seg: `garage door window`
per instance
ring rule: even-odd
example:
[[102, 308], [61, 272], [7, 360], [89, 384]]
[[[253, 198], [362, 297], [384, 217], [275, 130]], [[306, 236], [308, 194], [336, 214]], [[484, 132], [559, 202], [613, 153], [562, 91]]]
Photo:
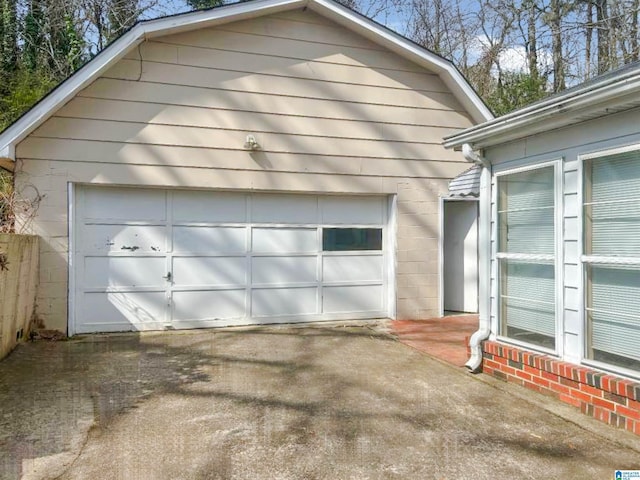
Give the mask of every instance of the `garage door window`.
[[584, 254], [582, 258], [585, 268], [585, 290], [587, 330], [587, 357], [596, 361], [640, 372], [640, 354], [638, 350], [640, 339], [640, 153], [636, 150], [587, 160], [584, 164]]
[[382, 250], [382, 229], [378, 228], [323, 228], [323, 251], [355, 251]]

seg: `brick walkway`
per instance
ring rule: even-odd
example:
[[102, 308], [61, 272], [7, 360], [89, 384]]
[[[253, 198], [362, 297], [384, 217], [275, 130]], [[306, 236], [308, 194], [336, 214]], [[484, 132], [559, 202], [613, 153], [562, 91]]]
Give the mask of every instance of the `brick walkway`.
[[468, 338], [478, 329], [478, 315], [462, 315], [422, 320], [400, 320], [391, 322], [393, 333], [398, 337], [399, 341], [420, 351], [435, 357], [453, 365], [463, 367], [469, 357]]

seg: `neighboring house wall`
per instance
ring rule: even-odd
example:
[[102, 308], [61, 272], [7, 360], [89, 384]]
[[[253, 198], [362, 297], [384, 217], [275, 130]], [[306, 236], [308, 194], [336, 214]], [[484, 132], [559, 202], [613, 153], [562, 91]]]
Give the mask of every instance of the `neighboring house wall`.
[[[42, 236], [40, 286], [37, 312], [49, 328], [66, 330], [68, 278], [68, 182], [104, 184], [326, 193], [356, 193], [397, 195], [397, 318], [422, 318], [438, 312], [438, 195], [446, 193], [448, 180], [469, 167], [460, 154], [441, 147], [443, 137], [472, 124], [470, 118], [439, 77], [310, 11], [296, 11], [146, 41], [78, 95], [17, 146], [18, 170], [15, 178], [19, 189], [31, 184], [45, 197], [33, 223], [32, 232]], [[247, 133], [255, 134], [262, 150], [250, 153], [242, 148]]]
[[[498, 224], [498, 204], [500, 175], [548, 163], [556, 165], [555, 184], [557, 193], [555, 205], [556, 227], [554, 239], [556, 268], [555, 285], [555, 348], [546, 349], [524, 342], [517, 344], [520, 348], [503, 346], [490, 342], [485, 345], [484, 366], [488, 373], [517, 382], [534, 389], [553, 393], [566, 402], [582, 408], [584, 412], [609, 423], [640, 434], [640, 383], [601, 373], [602, 369], [628, 378], [640, 378], [640, 372], [633, 367], [625, 368], [617, 364], [590, 359], [587, 350], [589, 335], [585, 310], [588, 294], [583, 245], [584, 224], [582, 206], [587, 182], [582, 179], [585, 156], [620, 147], [640, 145], [640, 135], [638, 128], [639, 108], [621, 113], [606, 116], [486, 149], [484, 155], [492, 163], [493, 183], [491, 249], [491, 339], [514, 344], [514, 338], [506, 338], [500, 324], [500, 282], [505, 281], [499, 272], [498, 247], [501, 233]], [[610, 297], [612, 303], [638, 298], [633, 293], [634, 286], [629, 286], [626, 295], [616, 300]], [[549, 355], [525, 355], [525, 351], [535, 351]], [[575, 364], [587, 366], [592, 368], [577, 368]], [[537, 294], [531, 289], [529, 299]], [[629, 229], [636, 228], [633, 223], [629, 223]], [[607, 295], [621, 294], [618, 290]]]

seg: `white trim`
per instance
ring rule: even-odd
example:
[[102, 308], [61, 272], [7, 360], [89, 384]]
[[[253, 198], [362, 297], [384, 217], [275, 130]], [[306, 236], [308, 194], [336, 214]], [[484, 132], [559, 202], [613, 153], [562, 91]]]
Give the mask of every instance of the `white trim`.
[[68, 203], [67, 207], [68, 221], [68, 242], [67, 259], [68, 265], [67, 308], [67, 336], [71, 336], [75, 334], [76, 319], [75, 312], [76, 290], [75, 269], [74, 254], [76, 242], [74, 231], [76, 210], [75, 205], [75, 191], [76, 187], [74, 183], [68, 181], [67, 188], [67, 199]]
[[640, 144], [636, 143], [632, 143], [627, 145], [599, 150], [592, 151], [578, 155], [578, 160], [582, 162], [586, 160], [590, 160], [627, 153], [635, 151], [640, 151]]
[[[496, 181], [492, 194], [493, 207], [492, 211], [493, 219], [492, 238], [496, 246], [496, 254], [491, 256], [494, 261], [493, 277], [495, 281], [495, 297], [497, 309], [494, 313], [497, 323], [494, 330], [497, 340], [562, 357], [564, 350], [564, 231], [563, 227], [564, 213], [564, 180], [563, 157], [541, 162], [534, 162], [508, 169], [508, 165], [493, 174]], [[498, 233], [498, 181], [500, 177], [540, 169], [553, 166], [554, 172], [553, 182], [554, 192], [554, 254], [525, 254], [500, 252]], [[512, 260], [554, 261], [554, 269], [555, 297], [554, 301], [555, 311], [555, 348], [552, 350], [532, 344], [511, 339], [502, 335], [501, 300], [500, 286], [501, 282], [499, 264], [500, 259]]]
[[218, 7], [210, 10], [200, 11], [140, 22], [106, 48], [74, 74], [68, 78], [0, 135], [0, 152], [6, 152], [10, 158], [15, 158], [15, 146], [52, 115], [75, 95], [98, 77], [139, 44], [150, 38], [217, 25], [294, 9], [304, 6], [360, 34], [405, 58], [437, 73], [477, 123], [494, 118], [484, 103], [451, 62], [417, 45], [405, 38], [346, 8], [331, 0], [253, 0], [253, 1]]
[[640, 257], [626, 257], [608, 256], [580, 255], [580, 261], [584, 264], [601, 264], [624, 265], [640, 265]]
[[[577, 155], [579, 187], [577, 194], [577, 200], [579, 209], [578, 224], [579, 277], [579, 317], [580, 323], [579, 332], [581, 345], [580, 364], [596, 368], [619, 375], [625, 376], [636, 380], [640, 379], [640, 372], [595, 360], [588, 357], [588, 349], [589, 337], [587, 325], [587, 311], [598, 311], [587, 307], [588, 302], [586, 286], [587, 276], [586, 270], [589, 265], [625, 265], [636, 266], [640, 265], [640, 256], [634, 257], [591, 255], [584, 255], [585, 248], [584, 239], [585, 230], [584, 211], [584, 196], [585, 182], [584, 175], [585, 161], [596, 161], [603, 158], [636, 151], [640, 152], [640, 144], [634, 143], [621, 146], [593, 151]], [[590, 206], [604, 203], [597, 202], [589, 202]], [[611, 204], [614, 202], [606, 202], [605, 204]]]
[[383, 239], [383, 259], [386, 251], [387, 262], [386, 263], [387, 274], [386, 278], [387, 290], [387, 314], [390, 319], [396, 319], [397, 313], [397, 232], [397, 195], [390, 195], [386, 203], [387, 209], [387, 213], [386, 217], [387, 221], [386, 226], [383, 230], [386, 234], [387, 243], [386, 248]]
[[444, 314], [444, 213], [445, 209], [444, 207], [445, 197], [439, 196], [438, 212], [439, 216], [438, 254], [439, 255], [438, 270], [438, 281], [439, 299], [438, 316], [443, 318]]
[[520, 341], [506, 336], [496, 335], [495, 340], [501, 343], [513, 345], [528, 350], [542, 353], [558, 358], [562, 358], [560, 354], [557, 351], [543, 347], [538, 345]]

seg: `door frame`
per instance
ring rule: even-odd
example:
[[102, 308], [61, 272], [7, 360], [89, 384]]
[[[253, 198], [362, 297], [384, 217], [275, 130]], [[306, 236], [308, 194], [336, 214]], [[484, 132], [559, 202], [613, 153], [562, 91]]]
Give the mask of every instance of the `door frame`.
[[[439, 260], [438, 265], [438, 275], [439, 303], [438, 312], [440, 317], [444, 317], [444, 239], [444, 226], [445, 202], [475, 202], [478, 208], [479, 209], [479, 198], [475, 197], [467, 197], [441, 196], [439, 197], [439, 226], [438, 249]], [[478, 211], [477, 218], [479, 218], [479, 210]], [[477, 245], [478, 254], [480, 253]]]

